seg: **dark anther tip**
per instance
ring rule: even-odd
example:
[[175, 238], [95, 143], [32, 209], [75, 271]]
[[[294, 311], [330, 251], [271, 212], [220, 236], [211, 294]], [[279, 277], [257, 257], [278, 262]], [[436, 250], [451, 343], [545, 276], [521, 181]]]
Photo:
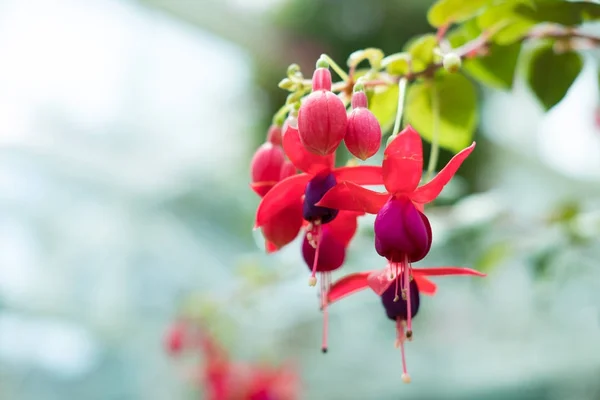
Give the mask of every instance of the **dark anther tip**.
[[406, 333], [406, 337], [409, 339], [411, 339], [413, 335], [413, 334], [412, 330], [408, 330]]
[[328, 352], [328, 348], [325, 347], [321, 349], [322, 353], [324, 354]]

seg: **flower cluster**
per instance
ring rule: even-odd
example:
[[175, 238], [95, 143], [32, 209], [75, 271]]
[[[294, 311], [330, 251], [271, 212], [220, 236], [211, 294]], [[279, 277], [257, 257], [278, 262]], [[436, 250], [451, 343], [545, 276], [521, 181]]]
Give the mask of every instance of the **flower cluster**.
[[[312, 79], [312, 93], [306, 97], [299, 108], [297, 115], [292, 111], [283, 125], [281, 140], [261, 145], [252, 162], [253, 188], [262, 198], [256, 213], [255, 228], [261, 228], [267, 242], [267, 251], [272, 252], [288, 244], [303, 230], [302, 255], [311, 272], [308, 283], [313, 287], [317, 282], [316, 272], [320, 274], [320, 298], [324, 321], [322, 351], [327, 352], [327, 306], [361, 289], [370, 288], [381, 297], [387, 316], [396, 323], [398, 347], [402, 350], [403, 371], [402, 381], [410, 382], [404, 355], [404, 341], [413, 339], [412, 320], [419, 310], [420, 294], [433, 295], [437, 287], [427, 277], [443, 275], [485, 275], [471, 269], [455, 267], [413, 268], [412, 263], [422, 260], [429, 252], [432, 241], [432, 229], [423, 207], [436, 198], [474, 148], [475, 143], [460, 152], [430, 181], [421, 186], [423, 163], [421, 136], [409, 126], [394, 136], [385, 149], [382, 166], [349, 166], [334, 168], [335, 153], [342, 141], [355, 157], [365, 160], [377, 153], [381, 143], [381, 126], [369, 109], [362, 83], [357, 84], [351, 99], [351, 110], [347, 111], [344, 102], [331, 91], [331, 75], [326, 64], [320, 59]], [[387, 261], [383, 270], [351, 274], [331, 284], [331, 272], [342, 267], [346, 251], [357, 229], [357, 219], [365, 214], [376, 214], [374, 248]], [[384, 185], [387, 192], [374, 192], [363, 186]], [[283, 167], [291, 162], [293, 168]]]
[[297, 373], [291, 365], [285, 365], [276, 367], [264, 364], [250, 364], [232, 361], [227, 353], [211, 335], [201, 326], [190, 320], [181, 319], [175, 322], [169, 329], [165, 337], [165, 346], [168, 353], [174, 357], [180, 356], [184, 353], [197, 353], [203, 360], [202, 366], [198, 371], [193, 373], [192, 380], [204, 389], [204, 398], [211, 400], [264, 400], [268, 399], [295, 400], [299, 398], [299, 381]]

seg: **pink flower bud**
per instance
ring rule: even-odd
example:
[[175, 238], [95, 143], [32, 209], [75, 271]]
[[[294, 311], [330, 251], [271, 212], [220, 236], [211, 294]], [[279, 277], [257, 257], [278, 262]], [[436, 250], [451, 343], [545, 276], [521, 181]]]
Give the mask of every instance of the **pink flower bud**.
[[332, 81], [330, 70], [327, 68], [317, 68], [314, 72], [312, 82], [312, 88], [313, 92], [315, 91], [322, 90], [331, 91]]
[[253, 156], [251, 163], [251, 170], [252, 182], [275, 182], [279, 181], [282, 166], [284, 162], [284, 153], [282, 147], [268, 142], [261, 145]]
[[365, 160], [377, 153], [381, 144], [381, 128], [378, 121], [371, 111], [366, 108], [367, 103], [367, 99], [364, 92], [355, 92], [352, 99], [353, 110], [349, 115], [344, 141], [349, 151], [356, 157], [362, 160]]
[[267, 141], [275, 145], [279, 145], [279, 147], [282, 143], [282, 128], [276, 125], [271, 125], [267, 133]]
[[347, 116], [345, 107], [343, 103], [335, 94], [330, 91], [324, 90], [319, 90], [310, 94], [300, 108], [298, 116], [298, 128], [302, 144], [311, 153], [323, 156], [331, 154], [335, 151], [343, 139], [346, 133]]
[[296, 174], [296, 168], [291, 162], [287, 161], [285, 162], [284, 162], [281, 168], [279, 180], [283, 180], [287, 178]]
[[368, 100], [366, 95], [367, 94], [362, 91], [357, 91], [359, 92], [354, 92], [352, 97], [351, 104], [353, 109], [360, 108], [358, 107], [367, 108], [368, 106]]

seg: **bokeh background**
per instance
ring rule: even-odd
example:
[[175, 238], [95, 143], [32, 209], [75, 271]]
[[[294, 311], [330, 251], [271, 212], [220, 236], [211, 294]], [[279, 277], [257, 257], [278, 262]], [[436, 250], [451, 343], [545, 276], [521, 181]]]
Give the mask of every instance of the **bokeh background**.
[[[541, 399], [598, 400], [600, 396], [600, 143], [597, 51], [586, 53], [586, 66], [562, 103], [545, 114], [519, 77], [510, 93], [482, 88], [477, 150], [429, 213], [434, 231], [434, 249], [420, 265], [464, 265], [489, 272], [488, 279], [440, 278], [438, 296], [424, 299], [407, 355], [413, 384], [402, 385], [400, 354], [394, 347], [394, 329], [374, 294], [360, 293], [331, 308], [330, 351], [325, 357], [320, 353], [320, 317], [316, 292], [306, 285], [307, 267], [301, 261], [298, 241], [275, 255], [265, 256], [259, 232], [252, 232], [253, 214], [259, 198], [249, 189], [249, 159], [263, 140], [273, 114], [287, 94], [276, 86], [290, 63], [297, 62], [309, 76], [317, 56], [325, 51], [341, 64], [352, 51], [369, 46], [397, 52], [411, 36], [428, 31], [425, 0], [55, 0], [1, 0], [0, 15], [0, 400], [190, 399], [203, 397], [187, 376], [197, 360], [174, 360], [167, 355], [162, 342], [167, 327], [181, 313], [200, 313], [233, 356], [243, 360], [294, 361], [302, 378], [302, 399]], [[365, 217], [347, 257], [346, 272], [383, 267], [372, 246], [372, 218]], [[440, 166], [452, 156], [443, 152]], [[598, 26], [587, 26], [590, 32], [600, 33]]]

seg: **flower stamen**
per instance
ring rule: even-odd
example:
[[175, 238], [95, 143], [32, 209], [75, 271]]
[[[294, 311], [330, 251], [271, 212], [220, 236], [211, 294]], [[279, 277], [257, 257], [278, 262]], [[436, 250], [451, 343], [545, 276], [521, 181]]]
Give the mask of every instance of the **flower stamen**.
[[412, 313], [411, 306], [410, 283], [410, 274], [408, 261], [408, 257], [406, 255], [403, 265], [405, 293], [406, 297], [407, 307], [407, 329], [406, 336], [408, 340], [412, 340], [413, 333], [412, 330]]
[[403, 372], [402, 375], [402, 381], [405, 383], [410, 383], [411, 381], [410, 375], [408, 374], [407, 369], [406, 359], [404, 345], [405, 338], [404, 329], [404, 321], [401, 317], [397, 317], [396, 322], [397, 337], [396, 342], [396, 347], [399, 347], [401, 351], [402, 363]]
[[[320, 245], [321, 240], [322, 236], [322, 227], [319, 221], [315, 221], [314, 224], [315, 227], [313, 233], [316, 231], [316, 240], [310, 242], [311, 246], [316, 249], [313, 263], [311, 276], [309, 278], [309, 286], [315, 286], [317, 282], [316, 273], [318, 264]], [[314, 240], [315, 235], [312, 235]]]

